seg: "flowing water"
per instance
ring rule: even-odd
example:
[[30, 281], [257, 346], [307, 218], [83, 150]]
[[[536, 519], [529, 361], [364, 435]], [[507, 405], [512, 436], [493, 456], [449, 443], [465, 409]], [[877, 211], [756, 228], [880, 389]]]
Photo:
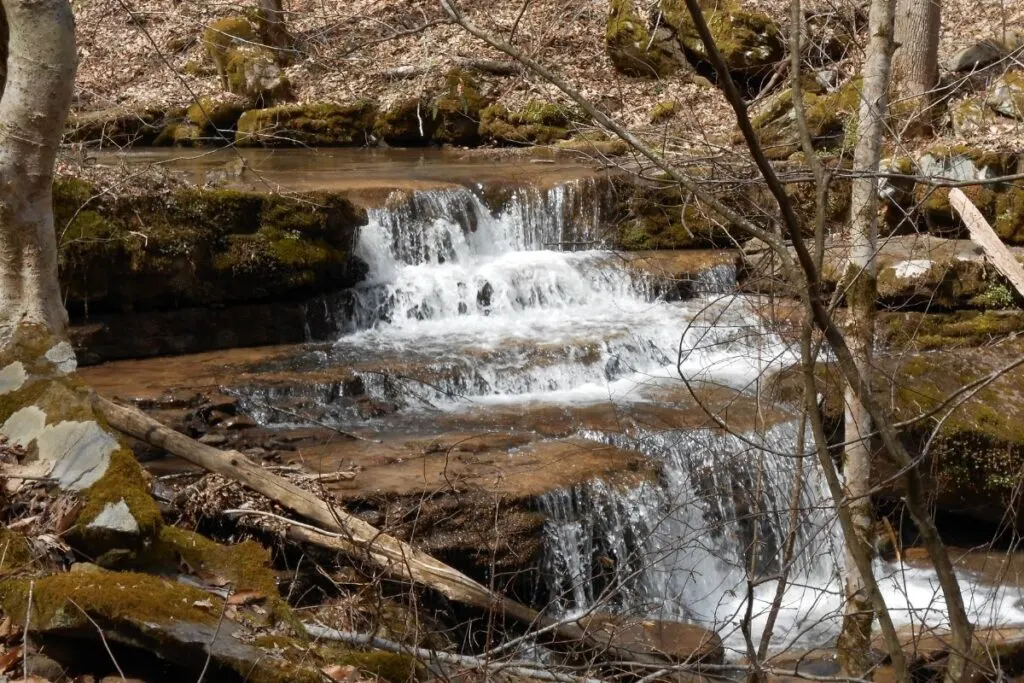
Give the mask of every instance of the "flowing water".
[[[584, 179], [542, 187], [521, 186], [493, 213], [482, 201], [483, 188], [467, 186], [392, 195], [386, 207], [372, 210], [355, 250], [369, 267], [366, 282], [331, 304], [340, 337], [316, 362], [390, 367], [388, 374], [366, 370], [361, 379], [375, 398], [401, 403], [401, 411], [379, 419], [378, 428], [419, 430], [438, 415], [481, 414], [509, 406], [526, 411], [539, 404], [579, 405], [612, 401], [619, 405], [661, 402], [684, 396], [682, 379], [751, 393], [762, 375], [796, 360], [791, 352], [754, 314], [749, 301], [735, 294], [735, 268], [723, 265], [704, 271], [688, 289], [698, 296], [681, 302], [660, 298], [656, 285], [603, 246], [600, 188], [594, 181]], [[662, 465], [659, 480], [624, 490], [597, 481], [545, 495], [539, 505], [548, 518], [542, 589], [555, 612], [573, 612], [595, 607], [699, 623], [719, 631], [732, 651], [740, 652], [739, 622], [750, 604], [753, 635], [758, 638], [783, 565], [790, 567], [773, 644], [824, 644], [838, 632], [841, 615], [841, 542], [823, 480], [813, 458], [797, 459], [800, 428], [794, 418], [766, 422], [760, 431], [735, 434], [706, 429], [668, 431], [638, 424], [612, 435], [578, 424], [580, 436], [644, 452]], [[877, 568], [896, 623], [943, 623], [946, 613], [932, 572], [879, 562]], [[1024, 622], [1019, 594], [994, 591], [964, 576], [962, 581], [973, 616], [979, 624]], [[787, 563], [786, 540], [791, 536], [794, 549]], [[747, 576], [759, 580], [748, 596]], [[804, 486], [793, 490], [799, 469]]]

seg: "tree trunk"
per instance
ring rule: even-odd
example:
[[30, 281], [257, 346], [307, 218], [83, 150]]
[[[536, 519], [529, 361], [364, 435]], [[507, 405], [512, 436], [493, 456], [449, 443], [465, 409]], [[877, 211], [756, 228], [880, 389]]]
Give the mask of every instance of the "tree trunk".
[[[866, 383], [870, 381], [876, 292], [877, 201], [878, 182], [875, 176], [880, 162], [893, 44], [894, 0], [872, 0], [869, 17], [869, 41], [863, 71], [863, 86], [858, 118], [858, 136], [853, 159], [853, 171], [857, 176], [852, 185], [850, 238], [851, 248], [845, 281], [851, 324], [847, 336], [850, 349]], [[867, 580], [862, 574], [853, 555], [859, 548], [872, 548], [873, 523], [870, 496], [873, 423], [859, 396], [871, 391], [870, 384], [857, 388], [847, 385], [845, 392], [845, 449], [843, 467], [846, 496], [858, 544], [848, 543], [845, 553], [845, 612], [838, 646], [841, 663], [846, 676], [863, 677], [870, 668], [870, 639], [874, 614]]]
[[52, 207], [53, 169], [72, 95], [76, 63], [74, 19], [68, 0], [2, 0], [9, 36], [6, 46], [6, 77], [0, 105], [0, 284], [0, 351], [12, 344], [18, 327], [26, 325], [40, 326], [57, 339], [66, 335], [67, 316], [61, 298], [57, 275], [57, 256]]
[[292, 44], [292, 38], [287, 30], [282, 0], [258, 0], [258, 15], [261, 37], [265, 44], [274, 50], [277, 61], [283, 64], [289, 61]]
[[893, 64], [893, 81], [899, 101], [897, 109], [908, 116], [906, 130], [910, 134], [930, 132], [930, 113], [931, 95], [938, 82], [938, 49], [941, 9], [941, 0], [898, 0], [895, 24], [895, 40], [897, 47]]

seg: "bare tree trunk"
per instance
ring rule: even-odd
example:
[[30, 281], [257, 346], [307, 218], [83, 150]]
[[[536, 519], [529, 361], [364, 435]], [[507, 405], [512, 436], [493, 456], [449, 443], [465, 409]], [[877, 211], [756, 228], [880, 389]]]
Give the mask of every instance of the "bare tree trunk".
[[893, 79], [895, 90], [901, 101], [899, 110], [907, 112], [910, 116], [907, 132], [912, 133], [930, 131], [930, 114], [931, 94], [938, 82], [938, 49], [941, 9], [941, 0], [898, 0], [895, 24], [895, 40], [897, 47], [894, 57], [893, 70]]
[[853, 172], [862, 174], [853, 181], [851, 198], [850, 255], [846, 276], [846, 296], [851, 322], [847, 335], [850, 350], [859, 369], [862, 383], [860, 390], [848, 384], [845, 391], [845, 437], [847, 444], [843, 457], [844, 490], [858, 543], [848, 543], [845, 552], [845, 609], [842, 629], [838, 643], [839, 656], [845, 675], [862, 678], [870, 668], [870, 640], [874, 614], [866, 580], [855, 559], [856, 547], [872, 548], [873, 519], [870, 497], [873, 422], [859, 397], [872, 390], [870, 384], [876, 294], [877, 198], [878, 182], [875, 176], [880, 162], [893, 46], [894, 0], [872, 0], [869, 16], [869, 41], [863, 71], [863, 86], [858, 118], [858, 136], [853, 159]]
[[261, 37], [265, 44], [273, 49], [278, 62], [284, 63], [288, 61], [292, 47], [292, 38], [286, 27], [285, 14], [282, 4], [282, 0], [258, 0], [258, 15]]
[[54, 337], [61, 338], [66, 334], [67, 316], [61, 299], [57, 275], [57, 254], [52, 209], [53, 169], [72, 95], [76, 65], [75, 29], [73, 15], [68, 0], [2, 0], [9, 32], [6, 79], [0, 105], [0, 284], [0, 350], [11, 345], [18, 327], [26, 325], [40, 326]]

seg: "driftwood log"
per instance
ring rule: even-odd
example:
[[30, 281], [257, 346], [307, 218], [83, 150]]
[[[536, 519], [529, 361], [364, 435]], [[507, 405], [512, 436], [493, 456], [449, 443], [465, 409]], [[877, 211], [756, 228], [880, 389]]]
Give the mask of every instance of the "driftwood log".
[[293, 524], [287, 532], [290, 538], [347, 554], [384, 572], [393, 578], [431, 588], [452, 600], [486, 611], [494, 611], [532, 627], [548, 629], [560, 642], [584, 644], [592, 653], [605, 659], [656, 666], [673, 664], [670, 659], [657, 653], [610, 645], [606, 639], [574, 622], [562, 622], [490, 590], [464, 574], [366, 522], [326, 502], [313, 494], [262, 468], [237, 451], [224, 451], [204, 444], [171, 429], [138, 411], [93, 394], [93, 407], [118, 431], [144, 441], [209, 471], [238, 482], [315, 524], [321, 530], [313, 530], [309, 525]]

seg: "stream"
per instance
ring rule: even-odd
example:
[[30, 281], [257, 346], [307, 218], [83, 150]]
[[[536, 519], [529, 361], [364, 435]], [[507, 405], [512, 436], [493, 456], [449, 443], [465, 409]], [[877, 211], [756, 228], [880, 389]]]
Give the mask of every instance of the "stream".
[[[498, 211], [482, 201], [490, 176], [469, 166], [441, 186], [407, 188], [370, 212], [353, 252], [369, 266], [365, 280], [354, 289], [323, 301], [338, 333], [332, 345], [312, 348], [296, 362], [318, 367], [345, 364], [358, 368], [369, 395], [398, 408], [373, 418], [324, 405], [324, 415], [336, 426], [359, 432], [429, 433], [440, 424], [500, 430], [506, 417], [552, 406], [569, 409], [611, 403], [625, 415], [647, 405], [667, 410], [710, 387], [750, 398], [756, 394], [760, 377], [798, 361], [794, 351], [768, 329], [747, 298], [736, 293], [736, 269], [727, 265], [707, 269], [691, 283], [692, 299], [675, 300], [604, 245], [601, 186], [596, 179], [571, 168], [545, 169], [545, 182], [518, 182]], [[748, 606], [747, 576], [758, 579], [751, 608], [753, 637], [759, 639], [784, 561], [787, 535], [796, 540], [772, 644], [774, 648], [828, 644], [838, 632], [842, 617], [842, 541], [824, 481], [813, 456], [798, 461], [799, 441], [811, 442], [786, 406], [766, 406], [766, 417], [728, 414], [737, 431], [667, 428], [656, 420], [632, 420], [627, 428], [611, 432], [576, 413], [575, 435], [644, 453], [660, 465], [657, 479], [630, 487], [613, 487], [600, 480], [545, 494], [537, 504], [547, 517], [541, 591], [550, 600], [549, 611], [567, 615], [594, 608], [697, 623], [720, 633], [732, 658], [746, 651], [739, 624]], [[941, 626], [947, 616], [933, 571], [878, 560], [875, 568], [896, 626], [923, 622]], [[1018, 587], [991, 588], [964, 572], [960, 582], [976, 626], [1024, 624], [1024, 607]], [[407, 180], [427, 165], [406, 159], [393, 173]], [[795, 493], [792, 483], [800, 466], [805, 485]], [[320, 171], [331, 186], [338, 167]], [[264, 411], [262, 421], [282, 419]]]

